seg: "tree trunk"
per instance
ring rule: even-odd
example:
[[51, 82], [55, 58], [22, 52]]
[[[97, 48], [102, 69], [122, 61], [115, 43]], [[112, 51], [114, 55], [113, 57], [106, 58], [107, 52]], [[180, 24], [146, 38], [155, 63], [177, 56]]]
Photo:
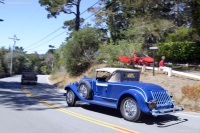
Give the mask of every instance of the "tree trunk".
[[76, 16], [75, 29], [77, 32], [80, 28], [80, 1], [82, 0], [78, 0], [77, 2], [76, 9]]

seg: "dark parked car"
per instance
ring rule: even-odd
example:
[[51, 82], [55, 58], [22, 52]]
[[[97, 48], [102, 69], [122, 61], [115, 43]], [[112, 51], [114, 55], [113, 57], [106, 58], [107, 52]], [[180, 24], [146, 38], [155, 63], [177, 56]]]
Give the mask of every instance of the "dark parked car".
[[77, 100], [79, 100], [87, 103], [92, 104], [103, 106], [116, 109], [119, 109], [122, 115], [126, 120], [133, 121], [138, 121], [143, 113], [150, 114], [154, 116], [163, 115], [176, 112], [181, 111], [185, 108], [182, 106], [175, 106], [173, 103], [174, 101], [166, 90], [160, 86], [154, 84], [139, 82], [140, 75], [140, 71], [132, 69], [118, 68], [103, 68], [96, 70], [96, 78], [90, 78], [84, 77], [78, 82], [73, 83], [65, 86], [66, 94], [66, 101], [69, 106], [74, 106]]
[[37, 84], [37, 76], [36, 72], [28, 70], [22, 72], [21, 80], [21, 84], [30, 83]]

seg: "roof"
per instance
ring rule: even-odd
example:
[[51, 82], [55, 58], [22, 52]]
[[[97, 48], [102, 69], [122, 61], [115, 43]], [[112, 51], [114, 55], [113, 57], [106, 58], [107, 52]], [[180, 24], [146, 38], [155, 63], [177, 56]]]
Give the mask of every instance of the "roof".
[[116, 71], [120, 71], [133, 72], [140, 72], [138, 70], [125, 68], [112, 68], [106, 67], [108, 68], [104, 68], [96, 69], [96, 71], [104, 71], [112, 73]]

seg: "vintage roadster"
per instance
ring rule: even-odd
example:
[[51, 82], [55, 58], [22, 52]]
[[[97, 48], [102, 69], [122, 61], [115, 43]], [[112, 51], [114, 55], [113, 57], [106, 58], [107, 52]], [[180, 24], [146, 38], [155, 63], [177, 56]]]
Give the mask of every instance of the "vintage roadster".
[[176, 106], [173, 104], [174, 100], [172, 100], [168, 92], [160, 86], [154, 84], [148, 83], [144, 83], [139, 81], [140, 75], [140, 71], [132, 69], [118, 68], [102, 68], [96, 70], [96, 78], [88, 78], [85, 76], [78, 82], [72, 83], [65, 86], [66, 94], [66, 101], [69, 106], [74, 106], [77, 100], [92, 104], [103, 106], [111, 108], [119, 109], [124, 119], [131, 121], [138, 121], [143, 113], [150, 114], [154, 116], [163, 115], [180, 111], [184, 110], [184, 106]]

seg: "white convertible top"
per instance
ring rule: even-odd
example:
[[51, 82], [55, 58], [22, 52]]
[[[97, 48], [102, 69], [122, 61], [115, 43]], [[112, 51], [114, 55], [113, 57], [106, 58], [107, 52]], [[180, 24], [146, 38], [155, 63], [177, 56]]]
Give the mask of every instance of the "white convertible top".
[[116, 71], [120, 71], [133, 72], [139, 72], [139, 70], [132, 69], [124, 68], [112, 68], [106, 67], [108, 68], [104, 68], [96, 69], [96, 71], [103, 71], [112, 73]]

